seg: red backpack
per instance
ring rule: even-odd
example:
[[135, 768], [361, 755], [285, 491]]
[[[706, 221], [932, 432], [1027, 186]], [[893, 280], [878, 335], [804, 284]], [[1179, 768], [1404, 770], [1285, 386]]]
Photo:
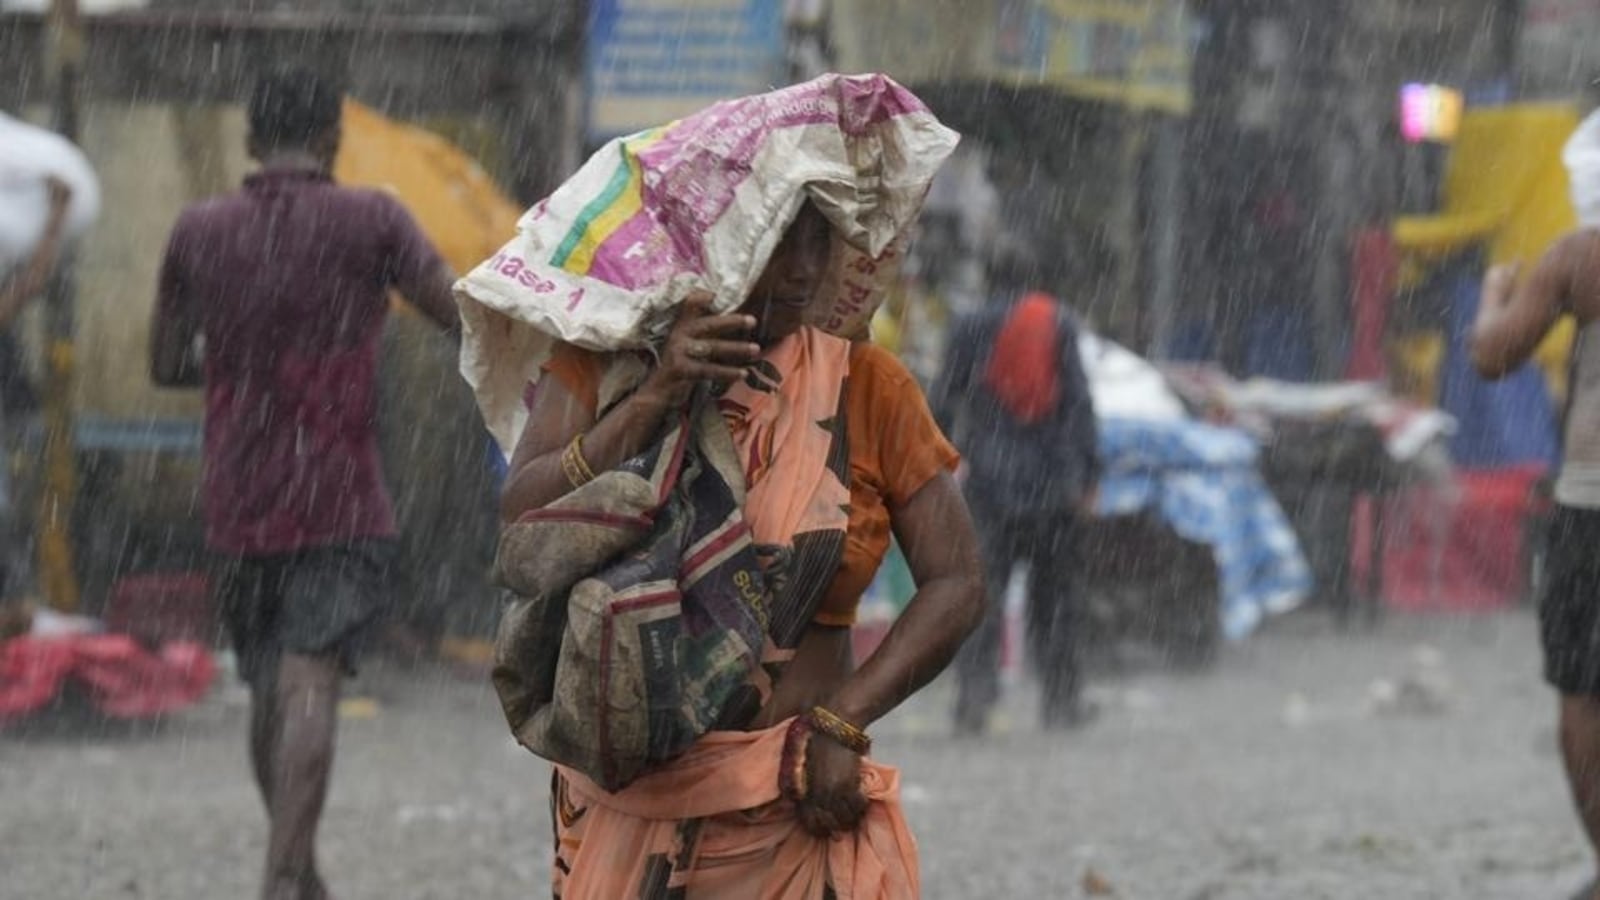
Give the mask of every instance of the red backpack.
[[1061, 399], [1058, 306], [1054, 298], [1044, 293], [1032, 292], [1024, 296], [1014, 305], [996, 336], [983, 380], [1007, 412], [1022, 425], [1038, 423], [1056, 409]]

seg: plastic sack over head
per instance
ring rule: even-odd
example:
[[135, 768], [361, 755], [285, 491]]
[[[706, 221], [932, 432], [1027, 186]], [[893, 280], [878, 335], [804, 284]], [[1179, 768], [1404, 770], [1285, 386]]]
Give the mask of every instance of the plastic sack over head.
[[43, 236], [50, 217], [48, 178], [55, 177], [66, 183], [71, 192], [64, 223], [64, 231], [69, 240], [81, 237], [97, 218], [100, 210], [100, 188], [95, 172], [80, 149], [56, 133], [0, 113], [0, 280], [31, 256]]
[[1565, 145], [1563, 152], [1563, 162], [1568, 171], [1572, 202], [1579, 224], [1584, 227], [1600, 227], [1600, 109], [1584, 119]]
[[771, 92], [718, 103], [683, 119], [607, 143], [558, 189], [522, 216], [515, 239], [456, 283], [463, 321], [462, 373], [475, 390], [487, 426], [508, 453], [525, 419], [524, 397], [557, 339], [602, 352], [647, 347], [669, 329], [675, 308], [694, 289], [713, 293], [717, 312], [729, 312], [742, 304], [789, 224], [809, 197], [830, 221], [836, 236], [822, 295], [812, 304], [812, 323], [843, 337], [861, 336], [897, 271], [905, 242], [936, 172], [960, 140], [910, 92], [884, 75], [833, 75]]

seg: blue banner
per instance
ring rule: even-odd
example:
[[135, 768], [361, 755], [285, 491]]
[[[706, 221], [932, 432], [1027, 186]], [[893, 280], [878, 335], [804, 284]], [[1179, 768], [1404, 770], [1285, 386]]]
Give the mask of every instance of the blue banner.
[[784, 71], [784, 21], [782, 0], [591, 0], [587, 68], [588, 88], [587, 135], [595, 143], [679, 118], [719, 100], [765, 91], [782, 83]]

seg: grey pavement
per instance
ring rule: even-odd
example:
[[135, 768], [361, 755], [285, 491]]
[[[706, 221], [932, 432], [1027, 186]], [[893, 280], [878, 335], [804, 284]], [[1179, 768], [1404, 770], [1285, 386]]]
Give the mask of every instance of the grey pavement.
[[[1554, 700], [1540, 682], [1533, 618], [1521, 612], [1472, 618], [1389, 620], [1375, 633], [1340, 634], [1317, 616], [1298, 617], [1227, 651], [1212, 672], [1188, 677], [1138, 662], [1097, 679], [1101, 719], [1082, 732], [1042, 734], [1034, 727], [1027, 684], [1014, 685], [993, 735], [956, 741], [946, 735], [950, 684], [940, 681], [878, 727], [878, 756], [902, 767], [906, 808], [920, 844], [926, 898], [1111, 896], [1155, 900], [1243, 900], [1247, 898], [1566, 898], [1585, 876], [1586, 855], [1560, 776], [1553, 726]], [[251, 897], [266, 836], [244, 756], [242, 695], [226, 685], [202, 705], [153, 729], [48, 723], [0, 736], [0, 900]], [[376, 704], [353, 707], [343, 724], [335, 784], [322, 831], [323, 866], [341, 899], [548, 897], [547, 767], [511, 743], [486, 684], [454, 676], [371, 666], [353, 690]]]

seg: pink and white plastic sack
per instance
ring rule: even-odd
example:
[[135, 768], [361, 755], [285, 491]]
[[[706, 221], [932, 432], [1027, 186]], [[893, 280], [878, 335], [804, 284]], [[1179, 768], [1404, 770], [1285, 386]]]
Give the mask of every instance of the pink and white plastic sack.
[[936, 172], [959, 141], [917, 97], [884, 75], [827, 76], [769, 93], [722, 102], [674, 123], [609, 142], [558, 190], [523, 215], [516, 238], [456, 284], [464, 326], [461, 372], [475, 390], [486, 423], [504, 450], [512, 448], [526, 416], [523, 399], [557, 339], [600, 351], [646, 348], [669, 328], [675, 309], [692, 290], [709, 291], [720, 313], [739, 307], [805, 199], [811, 199], [835, 227], [836, 240], [823, 302], [815, 305], [815, 325], [845, 337], [861, 335], [897, 271], [902, 250]]

